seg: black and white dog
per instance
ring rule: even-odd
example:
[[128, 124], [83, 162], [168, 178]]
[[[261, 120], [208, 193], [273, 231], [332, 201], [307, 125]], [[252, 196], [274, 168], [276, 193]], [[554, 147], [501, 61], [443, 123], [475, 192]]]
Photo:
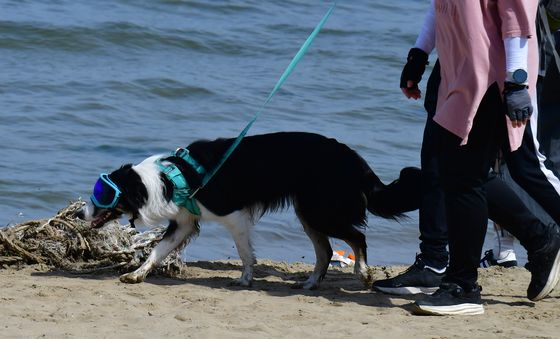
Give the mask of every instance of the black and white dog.
[[150, 271], [171, 252], [198, 234], [200, 221], [215, 221], [224, 225], [232, 235], [244, 268], [241, 277], [236, 283], [242, 286], [250, 286], [253, 278], [253, 267], [256, 262], [250, 238], [251, 228], [264, 213], [278, 210], [292, 205], [315, 249], [316, 261], [314, 270], [307, 280], [296, 286], [307, 289], [318, 288], [327, 271], [333, 251], [328, 237], [342, 239], [351, 247], [356, 256], [355, 273], [367, 281], [366, 240], [361, 230], [366, 226], [366, 210], [377, 216], [394, 219], [416, 207], [420, 189], [401, 191], [400, 183], [408, 176], [418, 177], [418, 169], [409, 168], [402, 171], [400, 179], [389, 185], [383, 184], [361, 156], [347, 146], [335, 140], [316, 134], [300, 132], [283, 132], [245, 137], [227, 160], [206, 185], [198, 190], [190, 189], [194, 194], [190, 208], [176, 202], [177, 184], [167, 169], [175, 167], [191, 188], [199, 188], [204, 177], [204, 169], [209, 171], [217, 166], [234, 139], [219, 139], [212, 141], [197, 141], [187, 146], [190, 162], [177, 155], [155, 155], [136, 165], [127, 164], [107, 175], [102, 175], [96, 184], [92, 201], [81, 210], [81, 217], [92, 222], [92, 227], [100, 227], [124, 214], [147, 225], [156, 225], [166, 221], [169, 225], [163, 238], [143, 264], [135, 271], [121, 276], [120, 280], [129, 283], [142, 282]]

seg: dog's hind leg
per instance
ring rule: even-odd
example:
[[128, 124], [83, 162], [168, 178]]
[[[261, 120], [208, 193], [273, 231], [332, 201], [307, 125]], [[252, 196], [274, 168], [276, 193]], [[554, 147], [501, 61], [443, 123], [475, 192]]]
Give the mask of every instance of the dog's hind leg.
[[239, 255], [243, 265], [243, 272], [241, 277], [232, 284], [235, 285], [249, 287], [252, 285], [254, 265], [256, 264], [256, 260], [251, 242], [250, 235], [251, 229], [254, 224], [254, 221], [251, 215], [246, 210], [242, 210], [231, 213], [220, 220], [229, 231], [233, 238]]
[[167, 257], [170, 253], [194, 235], [198, 233], [198, 227], [196, 222], [192, 218], [192, 216], [188, 216], [183, 221], [170, 221], [169, 225], [161, 241], [154, 247], [147, 260], [135, 271], [125, 274], [120, 277], [120, 282], [131, 283], [138, 283], [143, 282], [151, 270], [159, 265], [161, 261]]
[[302, 288], [310, 290], [318, 289], [327, 272], [328, 268], [333, 252], [327, 236], [311, 228], [300, 218], [306, 233], [312, 242], [313, 244], [316, 256], [316, 261], [313, 273], [309, 277], [305, 282], [293, 284], [293, 288]]
[[355, 255], [355, 260], [354, 273], [359, 276], [366, 287], [370, 287], [373, 279], [368, 271], [367, 266], [367, 246], [365, 236], [362, 232], [355, 228], [351, 227], [349, 232], [343, 239], [352, 249]]

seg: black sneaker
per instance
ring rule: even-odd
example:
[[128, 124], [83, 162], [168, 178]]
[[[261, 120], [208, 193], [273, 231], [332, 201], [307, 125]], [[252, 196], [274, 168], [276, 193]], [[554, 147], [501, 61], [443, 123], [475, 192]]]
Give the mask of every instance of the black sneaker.
[[503, 259], [495, 259], [495, 257], [492, 249], [485, 251], [484, 255], [480, 262], [480, 267], [485, 268], [492, 266], [499, 266], [507, 268], [514, 267], [518, 265], [514, 251], [509, 252]]
[[413, 313], [423, 315], [474, 315], [483, 314], [484, 310], [481, 299], [481, 287], [478, 286], [468, 292], [458, 285], [453, 283], [442, 283], [439, 289], [433, 294], [416, 301], [414, 304]]
[[372, 285], [372, 289], [386, 293], [400, 295], [407, 295], [423, 293], [424, 294], [432, 294], [438, 289], [445, 274], [445, 268], [442, 273], [438, 273], [426, 266], [418, 254], [416, 257], [415, 263], [402, 273], [392, 278], [375, 281]]
[[532, 253], [528, 253], [528, 261], [525, 268], [531, 272], [531, 280], [527, 292], [528, 299], [535, 301], [541, 300], [549, 294], [558, 283], [560, 276], [560, 235], [558, 226], [553, 226], [550, 231], [548, 243], [542, 248]]

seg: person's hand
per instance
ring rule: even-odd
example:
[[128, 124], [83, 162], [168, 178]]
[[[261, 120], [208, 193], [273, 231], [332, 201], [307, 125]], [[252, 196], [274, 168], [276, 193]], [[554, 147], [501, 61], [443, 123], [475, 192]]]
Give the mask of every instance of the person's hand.
[[428, 54], [421, 49], [417, 48], [412, 48], [409, 52], [406, 63], [401, 74], [400, 83], [400, 87], [402, 91], [407, 98], [419, 99], [421, 96], [421, 92], [417, 86], [420, 81], [428, 63]]
[[510, 83], [506, 82], [504, 90], [504, 98], [507, 109], [506, 113], [512, 122], [513, 127], [520, 127], [526, 124], [533, 112], [533, 109], [527, 86]]

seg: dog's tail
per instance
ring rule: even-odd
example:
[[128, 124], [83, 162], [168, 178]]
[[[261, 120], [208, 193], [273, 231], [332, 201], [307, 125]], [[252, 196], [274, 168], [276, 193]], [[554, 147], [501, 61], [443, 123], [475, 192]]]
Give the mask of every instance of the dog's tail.
[[419, 168], [411, 167], [406, 167], [401, 170], [399, 178], [395, 180], [388, 185], [383, 184], [373, 171], [368, 167], [365, 178], [365, 191], [368, 202], [367, 209], [373, 214], [385, 218], [398, 219], [404, 217], [403, 213], [415, 210], [420, 207], [421, 199], [421, 173]]

